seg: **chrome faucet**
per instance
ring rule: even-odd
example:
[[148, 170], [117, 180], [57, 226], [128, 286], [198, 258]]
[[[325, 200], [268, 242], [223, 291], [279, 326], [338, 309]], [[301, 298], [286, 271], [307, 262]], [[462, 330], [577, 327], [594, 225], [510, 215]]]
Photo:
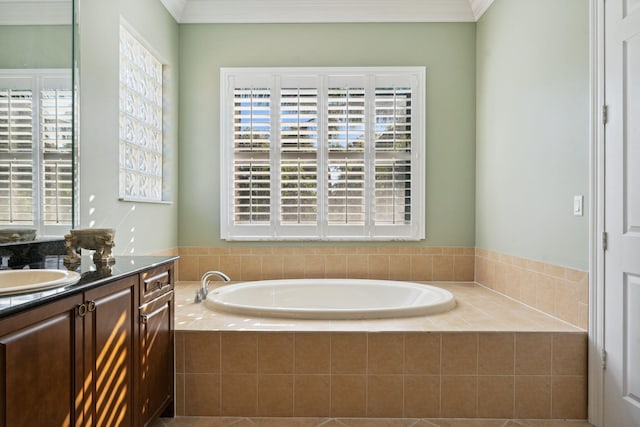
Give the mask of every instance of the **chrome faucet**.
[[196, 292], [194, 303], [198, 303], [204, 300], [207, 296], [209, 291], [208, 287], [209, 279], [214, 276], [220, 279], [225, 282], [231, 281], [230, 277], [223, 273], [219, 271], [209, 271], [204, 273], [201, 279], [201, 286]]

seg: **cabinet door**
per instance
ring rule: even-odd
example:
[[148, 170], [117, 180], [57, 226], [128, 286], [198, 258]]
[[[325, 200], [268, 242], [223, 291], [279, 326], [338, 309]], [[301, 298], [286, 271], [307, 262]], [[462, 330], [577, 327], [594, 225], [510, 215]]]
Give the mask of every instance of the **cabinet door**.
[[170, 291], [144, 305], [140, 309], [140, 361], [141, 389], [140, 393], [141, 415], [141, 425], [146, 426], [155, 418], [165, 411], [167, 415], [173, 415], [174, 365], [173, 321], [174, 301], [174, 292]]
[[138, 418], [135, 403], [138, 353], [135, 338], [137, 334], [137, 306], [138, 276], [134, 275], [85, 292], [85, 298], [88, 309], [86, 318], [85, 357], [89, 362], [87, 372], [90, 386], [86, 396], [89, 425], [97, 427], [135, 426]]
[[77, 308], [82, 302], [82, 295], [75, 295], [19, 314], [0, 321], [0, 401], [5, 404], [0, 406], [0, 426], [6, 427], [37, 426], [74, 426], [83, 424], [81, 407], [82, 403], [82, 318], [77, 312]]

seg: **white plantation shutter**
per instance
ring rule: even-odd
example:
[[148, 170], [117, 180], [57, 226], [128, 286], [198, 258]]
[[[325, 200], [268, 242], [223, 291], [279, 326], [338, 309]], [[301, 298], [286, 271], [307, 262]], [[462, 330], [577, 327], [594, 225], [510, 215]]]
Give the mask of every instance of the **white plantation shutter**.
[[70, 70], [5, 70], [0, 76], [0, 224], [38, 228], [40, 234], [59, 234], [71, 227], [73, 206], [72, 147], [72, 96]]
[[221, 69], [221, 221], [222, 237], [231, 240], [286, 240], [301, 239], [362, 240], [423, 239], [424, 233], [424, 68], [389, 67], [385, 68], [269, 69]]

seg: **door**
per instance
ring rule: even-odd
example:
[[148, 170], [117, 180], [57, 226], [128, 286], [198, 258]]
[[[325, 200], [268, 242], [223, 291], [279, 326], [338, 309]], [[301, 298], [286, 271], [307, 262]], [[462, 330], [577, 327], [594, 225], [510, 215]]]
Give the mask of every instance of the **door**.
[[604, 372], [604, 415], [605, 427], [640, 427], [640, 0], [605, 0], [605, 101], [608, 106], [608, 122], [605, 128], [605, 224], [608, 242], [604, 257], [604, 345], [607, 357], [606, 368]]
[[88, 362], [87, 384], [91, 384], [91, 389], [86, 394], [87, 426], [96, 427], [124, 427], [137, 425], [136, 396], [137, 361], [138, 357], [135, 339], [137, 335], [137, 308], [138, 276], [134, 275], [90, 290], [85, 293], [87, 307], [86, 326], [88, 333], [86, 338], [85, 357]]
[[19, 427], [44, 426], [61, 427], [82, 425], [82, 362], [82, 318], [77, 313], [76, 307], [82, 303], [81, 295], [76, 295], [28, 311], [0, 321], [0, 403], [0, 427]]
[[173, 415], [174, 365], [173, 326], [174, 298], [174, 291], [169, 291], [140, 308], [140, 371], [141, 379], [140, 402], [141, 426], [148, 426], [152, 420], [167, 410], [167, 415]]

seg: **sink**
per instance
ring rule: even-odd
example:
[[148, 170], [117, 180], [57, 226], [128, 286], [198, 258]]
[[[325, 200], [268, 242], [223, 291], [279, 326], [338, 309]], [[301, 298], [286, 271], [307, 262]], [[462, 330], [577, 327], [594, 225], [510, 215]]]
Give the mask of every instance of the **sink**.
[[74, 271], [51, 269], [26, 269], [24, 270], [4, 270], [0, 271], [0, 295], [34, 292], [45, 289], [73, 284], [79, 281], [81, 275]]

